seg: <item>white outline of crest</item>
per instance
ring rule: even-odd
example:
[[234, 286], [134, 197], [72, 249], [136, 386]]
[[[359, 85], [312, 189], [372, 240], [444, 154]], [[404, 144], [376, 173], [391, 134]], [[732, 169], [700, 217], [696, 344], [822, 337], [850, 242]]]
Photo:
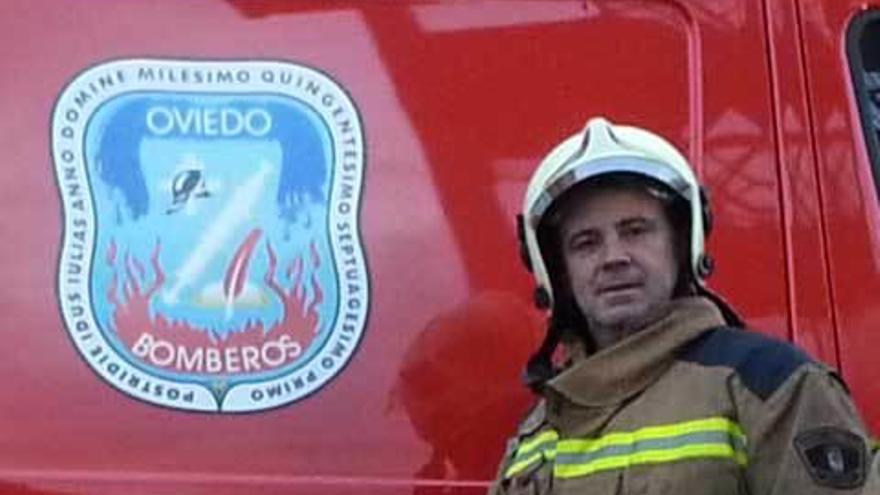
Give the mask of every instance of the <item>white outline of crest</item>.
[[[58, 99], [52, 117], [52, 152], [64, 214], [64, 232], [58, 270], [58, 295], [65, 326], [79, 354], [97, 374], [119, 391], [145, 402], [175, 409], [210, 412], [256, 412], [291, 404], [319, 390], [340, 373], [354, 355], [363, 336], [369, 309], [370, 287], [359, 222], [365, 163], [365, 141], [359, 113], [346, 91], [328, 75], [309, 67], [285, 61], [245, 61], [145, 59], [111, 60], [92, 67], [77, 75], [64, 89]], [[323, 118], [334, 144], [333, 170], [329, 198], [329, 231], [339, 290], [336, 315], [329, 336], [318, 354], [302, 365], [278, 378], [237, 383], [227, 390], [219, 403], [209, 388], [203, 384], [162, 378], [131, 364], [108, 344], [92, 312], [90, 282], [96, 230], [96, 220], [84, 155], [84, 140], [89, 118], [104, 101], [134, 91], [167, 91], [177, 93], [273, 94], [290, 97], [308, 106]], [[138, 69], [162, 69], [168, 74], [180, 74], [183, 70], [208, 72], [231, 71], [248, 75], [247, 84], [234, 79], [207, 83], [182, 82], [165, 77], [160, 81], [138, 81]], [[355, 295], [342, 280], [343, 243], [343, 239], [357, 274], [353, 282], [359, 289]], [[306, 90], [303, 85], [282, 84], [277, 77], [270, 81], [262, 75], [291, 72], [321, 89], [317, 91]], [[343, 162], [354, 167], [349, 176], [352, 196], [346, 201], [348, 208], [341, 208], [343, 186], [341, 169]], [[65, 274], [65, 266], [80, 262], [83, 274], [79, 278]], [[70, 187], [79, 184], [80, 197]], [[269, 388], [281, 392], [269, 396]], [[130, 385], [136, 376], [139, 385]], [[156, 395], [160, 385], [164, 395]], [[79, 214], [75, 203], [83, 207]]]

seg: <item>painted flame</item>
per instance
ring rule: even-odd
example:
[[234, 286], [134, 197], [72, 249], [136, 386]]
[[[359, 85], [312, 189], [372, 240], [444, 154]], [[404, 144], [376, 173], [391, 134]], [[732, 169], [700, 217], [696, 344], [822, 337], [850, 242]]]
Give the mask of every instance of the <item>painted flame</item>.
[[[304, 350], [312, 343], [320, 329], [319, 307], [323, 301], [323, 295], [316, 274], [321, 261], [313, 242], [308, 257], [313, 269], [311, 277], [306, 281], [303, 256], [295, 257], [284, 269], [292, 283], [283, 285], [277, 280], [278, 258], [270, 242], [265, 245], [269, 261], [264, 283], [280, 300], [284, 309], [281, 321], [267, 328], [259, 321], [250, 321], [239, 328], [223, 334], [188, 322], [171, 319], [160, 313], [151, 316], [150, 308], [151, 300], [167, 281], [160, 262], [161, 243], [157, 242], [149, 261], [149, 268], [128, 253], [124, 255], [122, 267], [117, 267], [107, 291], [107, 299], [113, 307], [111, 321], [118, 338], [131, 351], [145, 334], [152, 339], [169, 343], [174, 348], [182, 347], [188, 349], [211, 348], [223, 353], [230, 348], [258, 347], [268, 342], [283, 339], [296, 343]], [[243, 273], [254, 254], [261, 232], [255, 229], [244, 241], [235, 256], [224, 282], [226, 294], [239, 294], [244, 286]], [[120, 253], [117, 244], [111, 243], [104, 258], [109, 265], [116, 266]], [[274, 367], [282, 367], [293, 363], [297, 359], [290, 359]], [[173, 362], [171, 366], [159, 367], [178, 372], [187, 372], [173, 367]], [[156, 362], [145, 362], [145, 364], [156, 367]], [[271, 367], [264, 367], [256, 371], [264, 371]]]

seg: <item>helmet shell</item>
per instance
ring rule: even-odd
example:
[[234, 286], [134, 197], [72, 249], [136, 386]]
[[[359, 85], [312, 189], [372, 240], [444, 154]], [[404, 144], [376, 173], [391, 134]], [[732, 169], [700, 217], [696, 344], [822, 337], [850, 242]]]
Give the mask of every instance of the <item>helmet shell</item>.
[[553, 307], [553, 288], [545, 259], [538, 238], [539, 227], [556, 201], [577, 184], [600, 177], [621, 174], [640, 176], [659, 182], [686, 201], [689, 207], [690, 227], [689, 263], [693, 280], [702, 286], [704, 277], [708, 274], [708, 260], [704, 250], [708, 205], [704, 205], [700, 185], [689, 163], [679, 151], [662, 137], [641, 128], [613, 124], [600, 116], [588, 121], [584, 130], [565, 139], [543, 160], [530, 179], [524, 199], [522, 233], [526, 256], [536, 281], [540, 298], [549, 307]]

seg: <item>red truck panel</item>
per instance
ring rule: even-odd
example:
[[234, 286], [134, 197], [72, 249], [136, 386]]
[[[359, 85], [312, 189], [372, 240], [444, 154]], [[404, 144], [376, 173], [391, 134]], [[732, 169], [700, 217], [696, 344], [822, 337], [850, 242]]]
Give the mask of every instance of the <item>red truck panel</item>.
[[[708, 245], [718, 267], [711, 281], [760, 331], [795, 340], [826, 361], [837, 364], [836, 321], [841, 364], [873, 426], [879, 423], [877, 370], [868, 371], [869, 325], [880, 320], [869, 300], [878, 293], [873, 225], [863, 213], [878, 203], [861, 197], [855, 171], [827, 167], [867, 167], [859, 153], [838, 33], [853, 10], [835, 7], [822, 37], [800, 27], [801, 18], [821, 10], [784, 1], [643, 1], [391, 2], [217, 1], [83, 2], [8, 0], [0, 9], [2, 90], [7, 118], [0, 122], [6, 177], [0, 184], [0, 207], [5, 213], [0, 259], [6, 280], [0, 288], [0, 328], [5, 336], [0, 369], [9, 379], [0, 400], [0, 477], [22, 493], [290, 493], [482, 493], [510, 434], [531, 398], [518, 382], [522, 366], [541, 336], [543, 316], [530, 306], [531, 282], [518, 258], [514, 221], [529, 174], [551, 147], [595, 115], [639, 124], [665, 134], [690, 157], [711, 192], [717, 225]], [[51, 146], [52, 111], [65, 87], [82, 71], [106, 62], [134, 59], [213, 61], [287, 61], [321, 70], [342, 86], [358, 109], [366, 141], [360, 224], [370, 288], [370, 306], [362, 340], [348, 365], [328, 384], [290, 405], [246, 414], [184, 412], [139, 401], [107, 384], [78, 354], [58, 304], [64, 217]], [[827, 121], [838, 127], [810, 135], [810, 125]]]
[[876, 185], [872, 175], [846, 50], [846, 37], [850, 24], [856, 16], [870, 8], [880, 8], [877, 2], [843, 1], [821, 5], [804, 1], [800, 7], [800, 15], [803, 20], [804, 56], [811, 93], [810, 98], [822, 208], [826, 226], [825, 239], [830, 265], [830, 279], [841, 368], [867, 421], [876, 429], [880, 419], [880, 371], [872, 354], [878, 342], [877, 330], [880, 307], [877, 303], [880, 292], [880, 213]]

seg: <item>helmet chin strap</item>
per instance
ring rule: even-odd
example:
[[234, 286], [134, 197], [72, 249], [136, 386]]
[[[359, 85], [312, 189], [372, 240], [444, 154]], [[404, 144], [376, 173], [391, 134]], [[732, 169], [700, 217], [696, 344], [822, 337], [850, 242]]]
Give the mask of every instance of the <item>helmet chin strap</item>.
[[548, 327], [543, 341], [537, 351], [531, 356], [526, 365], [522, 379], [525, 385], [535, 394], [541, 394], [547, 381], [553, 378], [558, 372], [552, 361], [552, 357], [561, 339], [562, 329], [559, 324], [551, 319], [548, 322]]
[[[581, 340], [587, 352], [592, 353], [595, 346], [590, 342], [586, 322], [582, 320], [580, 309], [576, 308], [573, 300], [564, 298], [557, 301], [547, 322], [547, 330], [540, 346], [527, 362], [523, 376], [523, 383], [536, 394], [540, 394], [543, 390], [545, 383], [554, 377], [559, 371], [553, 362], [553, 355], [560, 343], [567, 339], [566, 332], [570, 333], [573, 337]], [[571, 312], [577, 312], [577, 316], [568, 314]]]
[[742, 328], [746, 327], [742, 319], [736, 312], [729, 303], [726, 302], [722, 297], [706, 288], [698, 283], [696, 291], [698, 295], [705, 297], [710, 300], [716, 305], [727, 325], [733, 327]]

